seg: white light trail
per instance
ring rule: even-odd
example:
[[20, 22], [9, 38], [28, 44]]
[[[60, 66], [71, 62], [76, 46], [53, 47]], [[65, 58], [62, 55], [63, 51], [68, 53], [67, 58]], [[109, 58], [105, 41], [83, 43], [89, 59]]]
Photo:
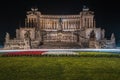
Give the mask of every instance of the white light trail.
[[85, 52], [107, 52], [120, 53], [120, 49], [26, 49], [22, 50], [0, 50], [0, 53], [9, 52], [16, 52], [29, 51], [42, 51], [55, 52], [72, 52], [76, 51]]

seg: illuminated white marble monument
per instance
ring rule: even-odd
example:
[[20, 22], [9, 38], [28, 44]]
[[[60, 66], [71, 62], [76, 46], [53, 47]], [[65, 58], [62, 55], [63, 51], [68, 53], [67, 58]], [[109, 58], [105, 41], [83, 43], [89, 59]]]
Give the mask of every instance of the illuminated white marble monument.
[[41, 49], [56, 49], [54, 48], [61, 49], [71, 49], [90, 48], [115, 48], [115, 39], [114, 34], [111, 35], [111, 39], [109, 40], [108, 41], [105, 37], [105, 30], [100, 28], [96, 28], [96, 22], [94, 18], [94, 12], [89, 10], [89, 8], [85, 7], [84, 7], [80, 14], [74, 15], [47, 15], [41, 14], [41, 12], [36, 8], [32, 8], [31, 11], [28, 11], [26, 16], [28, 17], [25, 20], [25, 25], [23, 29], [22, 27], [16, 30], [16, 38], [12, 39], [10, 38], [10, 34], [8, 33], [6, 33], [4, 48], [5, 49], [36, 49], [40, 48]]

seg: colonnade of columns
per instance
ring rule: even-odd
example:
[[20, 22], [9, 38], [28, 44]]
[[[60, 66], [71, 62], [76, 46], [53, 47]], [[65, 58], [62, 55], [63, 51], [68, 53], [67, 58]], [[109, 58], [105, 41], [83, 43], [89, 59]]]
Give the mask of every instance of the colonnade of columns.
[[[96, 26], [96, 23], [93, 17], [82, 17], [79, 19], [63, 19], [62, 24], [62, 28], [63, 30], [68, 29], [74, 29], [72, 30], [81, 29], [82, 27], [87, 28], [92, 28]], [[39, 20], [38, 22], [36, 18], [29, 18], [25, 20], [25, 26], [31, 27], [35, 27], [38, 26], [39, 23], [39, 26], [43, 29], [54, 29], [52, 30], [58, 29], [59, 25], [59, 19], [46, 19], [42, 18], [44, 19], [39, 19]]]
[[[40, 21], [40, 25], [42, 29], [54, 29], [52, 30], [57, 29], [58, 29], [59, 25], [59, 21], [58, 20], [54, 20], [50, 19], [52, 20], [43, 19], [41, 20]], [[79, 18], [78, 20], [74, 19], [76, 20], [63, 20], [62, 23], [62, 28], [63, 30], [68, 29], [79, 29], [80, 23]]]
[[81, 18], [80, 21], [81, 25], [80, 23], [80, 28], [83, 27], [87, 28], [91, 28], [95, 27], [96, 23], [95, 25], [95, 21], [94, 18], [89, 18], [83, 17], [85, 18]]
[[28, 18], [26, 19], [25, 20], [25, 27], [34, 27], [38, 26], [38, 23], [36, 18]]

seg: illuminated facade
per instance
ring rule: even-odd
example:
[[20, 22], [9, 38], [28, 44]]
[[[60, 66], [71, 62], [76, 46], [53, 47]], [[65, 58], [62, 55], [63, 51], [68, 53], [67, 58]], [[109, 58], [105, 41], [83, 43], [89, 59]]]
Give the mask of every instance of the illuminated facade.
[[14, 39], [10, 39], [10, 37], [9, 33], [7, 33], [5, 39], [5, 43], [4, 48], [7, 49], [22, 49], [39, 48], [44, 48], [49, 49], [60, 48], [65, 49], [76, 48], [80, 49], [81, 48], [115, 48], [115, 39], [114, 34], [111, 35], [111, 39], [109, 40], [108, 41], [105, 37], [105, 30], [100, 28], [96, 28], [96, 22], [94, 18], [94, 12], [90, 11], [89, 8], [84, 7], [80, 14], [76, 15], [44, 15], [39, 12], [37, 8], [32, 8], [30, 12], [29, 10], [27, 13], [27, 17], [25, 20], [25, 26], [24, 28], [16, 29], [16, 38]]

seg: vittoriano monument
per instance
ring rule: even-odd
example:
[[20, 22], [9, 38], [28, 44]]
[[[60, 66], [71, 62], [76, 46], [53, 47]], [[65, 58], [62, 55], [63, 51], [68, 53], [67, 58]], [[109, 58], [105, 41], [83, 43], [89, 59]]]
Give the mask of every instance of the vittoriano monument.
[[109, 39], [109, 40], [105, 38], [105, 30], [100, 28], [97, 28], [96, 26], [96, 22], [94, 16], [95, 16], [93, 11], [90, 11], [89, 8], [85, 7], [84, 7], [81, 12], [75, 15], [51, 15], [41, 14], [41, 12], [36, 8], [31, 8], [31, 11], [28, 11], [26, 16], [25, 23], [24, 27], [21, 26], [19, 29], [16, 29], [16, 37], [13, 39], [10, 38], [10, 34], [8, 33], [6, 33], [5, 41], [4, 45], [4, 49], [71, 49], [90, 48], [115, 48], [115, 37], [113, 32], [111, 35], [111, 39]]

